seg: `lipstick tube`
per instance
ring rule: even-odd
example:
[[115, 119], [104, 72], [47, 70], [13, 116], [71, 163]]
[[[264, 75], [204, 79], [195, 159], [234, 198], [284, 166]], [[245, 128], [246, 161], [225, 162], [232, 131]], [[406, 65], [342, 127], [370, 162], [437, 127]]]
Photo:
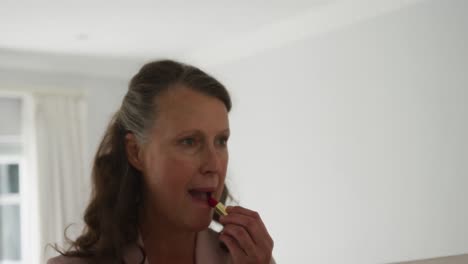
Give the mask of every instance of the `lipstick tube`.
[[215, 212], [219, 214], [220, 216], [224, 216], [228, 215], [226, 211], [226, 209], [224, 205], [220, 202], [211, 197], [208, 198], [208, 203], [211, 207], [215, 209]]

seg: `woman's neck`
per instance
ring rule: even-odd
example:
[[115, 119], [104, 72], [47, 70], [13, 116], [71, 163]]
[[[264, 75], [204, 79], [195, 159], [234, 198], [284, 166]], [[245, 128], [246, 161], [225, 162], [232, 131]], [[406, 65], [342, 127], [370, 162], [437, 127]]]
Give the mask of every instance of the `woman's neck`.
[[166, 221], [155, 215], [145, 211], [142, 215], [140, 226], [140, 233], [148, 261], [149, 264], [155, 263], [194, 264], [195, 262], [195, 246], [197, 233], [195, 232], [184, 231], [172, 226]]

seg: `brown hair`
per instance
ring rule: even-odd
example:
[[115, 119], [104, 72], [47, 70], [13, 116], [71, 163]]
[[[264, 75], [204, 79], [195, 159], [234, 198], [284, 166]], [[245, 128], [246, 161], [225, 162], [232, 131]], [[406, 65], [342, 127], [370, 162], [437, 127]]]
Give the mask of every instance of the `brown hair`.
[[[58, 250], [64, 256], [89, 258], [91, 260], [110, 260], [122, 262], [122, 254], [124, 247], [138, 240], [138, 211], [142, 203], [142, 180], [141, 173], [130, 165], [127, 159], [124, 141], [126, 133], [133, 133], [141, 145], [146, 141], [146, 133], [153, 124], [158, 111], [157, 98], [173, 87], [180, 85], [219, 99], [223, 102], [227, 110], [231, 110], [231, 100], [228, 92], [222, 84], [212, 77], [196, 67], [169, 60], [162, 60], [149, 63], [143, 66], [130, 82], [128, 91], [124, 98], [120, 108], [113, 117], [107, 129], [95, 155], [92, 173], [92, 192], [90, 202], [84, 214], [85, 227], [82, 234], [74, 241], [69, 240], [70, 246], [66, 252]], [[228, 191], [225, 185], [221, 200], [225, 201], [228, 195]], [[217, 216], [213, 219], [217, 221]]]

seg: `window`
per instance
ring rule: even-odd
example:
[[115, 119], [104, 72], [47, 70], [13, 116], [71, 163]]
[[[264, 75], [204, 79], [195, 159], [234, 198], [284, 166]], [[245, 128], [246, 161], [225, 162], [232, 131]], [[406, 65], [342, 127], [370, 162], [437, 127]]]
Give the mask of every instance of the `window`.
[[[37, 217], [35, 217], [34, 202], [34, 185], [34, 174], [28, 172], [28, 166], [31, 167], [31, 162], [30, 140], [31, 136], [24, 132], [31, 131], [31, 123], [28, 123], [28, 114], [33, 111], [28, 111], [29, 101], [27, 95], [0, 93], [0, 264], [15, 264], [38, 263], [38, 259], [35, 260], [30, 258], [36, 252], [33, 248], [37, 246], [36, 242], [37, 234]], [[28, 254], [33, 251], [32, 255]]]
[[19, 192], [19, 161], [13, 159], [8, 161], [2, 160], [0, 162], [0, 258], [3, 262], [6, 260], [10, 262], [15, 263], [21, 260], [21, 239], [20, 216], [20, 210], [21, 202]]

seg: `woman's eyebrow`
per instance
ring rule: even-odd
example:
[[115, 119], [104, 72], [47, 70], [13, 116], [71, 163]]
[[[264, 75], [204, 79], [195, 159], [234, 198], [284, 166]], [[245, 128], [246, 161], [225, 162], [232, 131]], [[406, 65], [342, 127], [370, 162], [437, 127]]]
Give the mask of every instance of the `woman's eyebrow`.
[[220, 133], [225, 133], [230, 134], [230, 129], [228, 128], [226, 129], [225, 129], [219, 132]]
[[[194, 133], [199, 134], [204, 134], [202, 130], [196, 129], [191, 129], [187, 130], [184, 130], [176, 134], [180, 136], [181, 135]], [[228, 134], [230, 133], [230, 129], [228, 128], [226, 129], [224, 129], [218, 132], [219, 133], [228, 133]]]
[[176, 134], [178, 135], [176, 136], [180, 136], [188, 134], [202, 134], [202, 131], [197, 129], [192, 129], [188, 130], [184, 130]]

